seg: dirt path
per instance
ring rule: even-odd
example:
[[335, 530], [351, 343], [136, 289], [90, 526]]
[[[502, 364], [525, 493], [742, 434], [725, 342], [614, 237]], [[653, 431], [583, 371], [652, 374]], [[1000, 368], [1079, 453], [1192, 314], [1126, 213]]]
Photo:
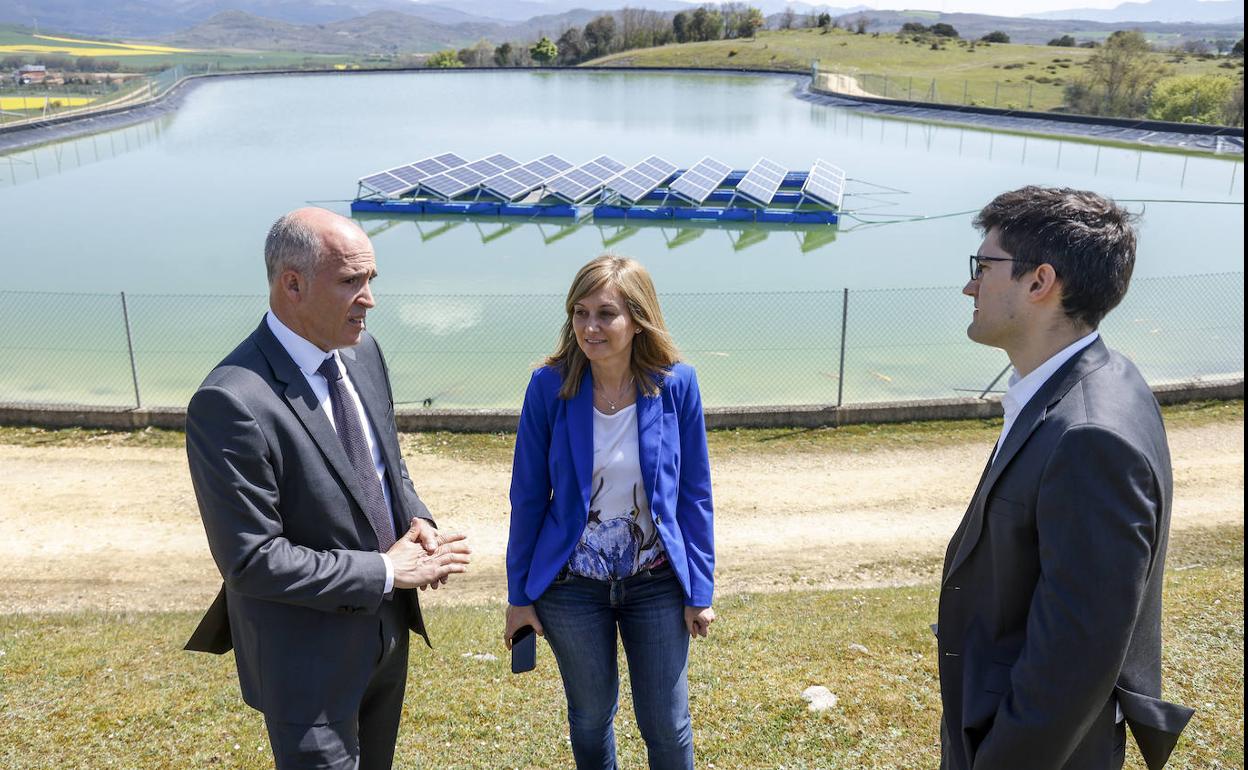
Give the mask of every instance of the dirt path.
[[815, 90], [850, 96], [878, 96], [862, 89], [854, 76], [842, 74], [820, 72], [816, 77]]
[[[929, 579], [972, 491], [988, 447], [977, 444], [940, 448], [713, 457], [719, 590], [725, 592], [897, 584]], [[0, 613], [86, 609], [139, 610], [204, 609], [221, 582], [207, 550], [181, 449], [0, 447]], [[408, 460], [421, 494], [444, 528], [467, 532], [476, 551], [471, 574], [437, 595], [435, 601], [503, 599], [509, 467], [418, 455]], [[1172, 431], [1176, 486], [1174, 530], [1244, 523], [1244, 425], [1240, 422]]]

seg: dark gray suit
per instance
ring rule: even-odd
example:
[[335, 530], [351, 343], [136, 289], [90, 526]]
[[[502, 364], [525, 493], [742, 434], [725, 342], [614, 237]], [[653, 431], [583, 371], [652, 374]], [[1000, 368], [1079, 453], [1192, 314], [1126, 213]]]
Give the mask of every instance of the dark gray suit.
[[1098, 339], [1057, 370], [1021, 411], [980, 485], [946, 553], [939, 607], [938, 640], [942, 703], [942, 769], [1099, 770], [1120, 766], [1125, 734], [1115, 720], [1116, 699], [1150, 769], [1162, 768], [1193, 710], [1160, 700], [1162, 584], [1172, 496], [1171, 462], [1161, 416], [1153, 395], [1134, 366]]
[[[407, 627], [426, 637], [415, 590], [395, 590], [392, 599], [383, 599], [385, 572], [374, 531], [362, 510], [363, 498], [344, 448], [302, 373], [264, 322], [214, 369], [193, 397], [187, 409], [187, 447], [191, 476], [213, 557], [224, 579], [223, 588], [187, 645], [186, 649], [222, 653], [234, 647], [243, 700], [276, 722], [312, 724], [354, 719], [383, 652], [401, 679], [383, 718], [397, 729], [406, 671]], [[397, 532], [402, 535], [414, 517], [431, 518], [414, 489], [399, 451], [388, 372], [376, 342], [366, 332], [356, 347], [338, 351], [361, 399], [384, 460]]]

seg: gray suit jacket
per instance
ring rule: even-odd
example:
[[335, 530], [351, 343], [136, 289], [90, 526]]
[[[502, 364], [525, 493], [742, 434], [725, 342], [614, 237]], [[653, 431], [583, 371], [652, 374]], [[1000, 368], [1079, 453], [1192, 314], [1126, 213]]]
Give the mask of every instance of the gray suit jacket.
[[[309, 723], [336, 721], [354, 716], [382, 648], [379, 613], [386, 574], [346, 452], [301, 372], [264, 322], [211, 372], [192, 398], [187, 411], [187, 450], [192, 481], [213, 557], [225, 583], [185, 649], [221, 653], [233, 647], [244, 701], [278, 721]], [[399, 450], [388, 372], [376, 342], [366, 332], [358, 346], [339, 352], [360, 397], [384, 458], [398, 533], [405, 532], [413, 517], [431, 518], [414, 489]], [[411, 628], [427, 640], [415, 590], [395, 590], [392, 601], [401, 602]]]
[[942, 703], [942, 769], [1090, 770], [1110, 767], [1116, 742], [1115, 698], [1150, 769], [1163, 767], [1193, 710], [1160, 700], [1162, 585], [1172, 497], [1171, 463], [1163, 424], [1155, 398], [1134, 366], [1098, 339], [1061, 367], [1021, 411], [995, 461], [987, 469], [945, 556], [937, 629]]

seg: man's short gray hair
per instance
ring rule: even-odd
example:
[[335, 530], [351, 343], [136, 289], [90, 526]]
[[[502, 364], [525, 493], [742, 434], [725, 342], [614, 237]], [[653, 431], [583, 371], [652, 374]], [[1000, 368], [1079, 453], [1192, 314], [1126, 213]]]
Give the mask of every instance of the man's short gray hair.
[[306, 276], [311, 276], [322, 258], [324, 248], [321, 236], [300, 217], [294, 211], [279, 218], [270, 228], [265, 245], [265, 260], [268, 280], [270, 284], [285, 270], [294, 270]]

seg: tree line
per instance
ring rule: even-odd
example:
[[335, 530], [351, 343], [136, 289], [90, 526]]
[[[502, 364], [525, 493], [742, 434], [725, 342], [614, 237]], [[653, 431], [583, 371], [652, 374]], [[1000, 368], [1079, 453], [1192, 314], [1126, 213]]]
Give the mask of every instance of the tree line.
[[660, 46], [670, 44], [753, 38], [766, 22], [761, 10], [744, 3], [730, 2], [717, 5], [706, 5], [674, 14], [638, 8], [625, 8], [617, 12], [599, 15], [581, 27], [567, 27], [556, 37], [543, 36], [533, 44], [523, 44], [509, 41], [496, 45], [484, 40], [457, 51], [441, 51], [429, 58], [429, 67], [514, 67], [554, 65], [570, 66], [621, 51]]

